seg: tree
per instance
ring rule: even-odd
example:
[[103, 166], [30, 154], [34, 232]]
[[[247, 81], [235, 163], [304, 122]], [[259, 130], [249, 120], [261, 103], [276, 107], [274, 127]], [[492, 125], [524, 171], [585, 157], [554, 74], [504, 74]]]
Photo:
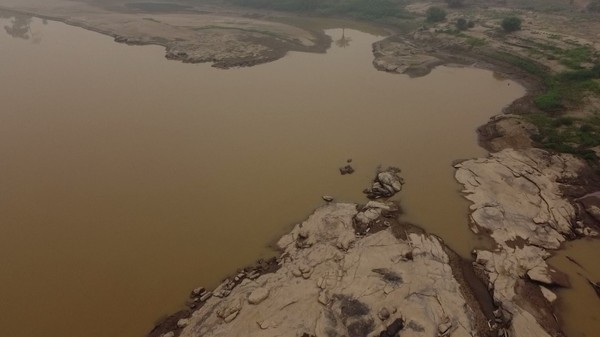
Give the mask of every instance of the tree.
[[516, 31], [521, 30], [521, 25], [522, 21], [519, 17], [513, 16], [509, 17], [507, 17], [503, 19], [501, 25], [505, 32], [509, 32], [508, 33]]
[[344, 48], [350, 45], [351, 39], [350, 37], [345, 36], [345, 28], [342, 28], [342, 34], [341, 38], [335, 41], [336, 45], [339, 47]]
[[427, 9], [426, 13], [427, 21], [432, 22], [440, 22], [445, 20], [446, 16], [446, 11], [441, 8], [437, 7], [434, 6]]
[[467, 20], [463, 18], [459, 18], [458, 20], [457, 18], [456, 25], [455, 23], [457, 29], [463, 31], [468, 29], [468, 24]]

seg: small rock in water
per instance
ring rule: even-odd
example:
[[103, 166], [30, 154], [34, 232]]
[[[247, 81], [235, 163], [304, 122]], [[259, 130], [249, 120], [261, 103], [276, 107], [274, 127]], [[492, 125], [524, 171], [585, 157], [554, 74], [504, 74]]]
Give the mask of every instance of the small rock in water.
[[352, 160], [350, 157], [348, 160], [347, 158], [347, 163], [351, 163], [352, 161]]
[[355, 171], [353, 167], [351, 165], [347, 165], [343, 167], [340, 167], [339, 169], [341, 174], [343, 175], [347, 174], [351, 174]]
[[175, 337], [175, 333], [171, 331], [166, 333], [165, 333], [160, 336], [161, 337]]
[[327, 202], [332, 202], [334, 199], [334, 197], [328, 195], [324, 195], [323, 194], [322, 199]]
[[192, 292], [190, 297], [196, 297], [204, 293], [205, 292], [205, 288], [203, 287], [199, 287], [195, 289]]

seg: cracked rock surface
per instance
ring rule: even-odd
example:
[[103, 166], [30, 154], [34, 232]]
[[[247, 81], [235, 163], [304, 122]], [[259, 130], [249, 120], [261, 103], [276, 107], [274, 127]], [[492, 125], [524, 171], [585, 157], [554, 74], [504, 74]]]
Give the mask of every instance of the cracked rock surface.
[[546, 260], [550, 255], [549, 250], [558, 249], [563, 241], [574, 237], [577, 226], [575, 209], [561, 193], [562, 182], [574, 179], [585, 165], [582, 161], [568, 154], [552, 154], [539, 149], [527, 149], [523, 150], [505, 149], [486, 158], [469, 160], [456, 165], [456, 179], [463, 185], [466, 196], [473, 203], [470, 208], [474, 232], [484, 228], [497, 243], [495, 251], [475, 250], [476, 265], [487, 277], [496, 302], [501, 303], [504, 315], [512, 318], [509, 328], [512, 332], [511, 336], [560, 336], [560, 330], [549, 308], [555, 296], [542, 285], [569, 287], [567, 276], [547, 265]]
[[464, 297], [460, 285], [454, 277], [449, 258], [441, 242], [436, 237], [424, 234], [406, 233], [406, 239], [398, 239], [389, 228], [365, 237], [355, 238], [353, 222], [358, 212], [356, 205], [330, 203], [318, 209], [305, 221], [279, 240], [278, 244], [282, 251], [279, 269], [273, 273], [264, 274], [253, 280], [245, 279], [223, 298], [213, 297], [207, 300], [202, 307], [193, 313], [180, 335], [187, 337], [246, 336], [319, 336], [328, 337], [341, 336], [358, 337], [387, 335], [402, 328], [402, 336], [471, 336], [477, 333], [473, 326], [473, 312]]

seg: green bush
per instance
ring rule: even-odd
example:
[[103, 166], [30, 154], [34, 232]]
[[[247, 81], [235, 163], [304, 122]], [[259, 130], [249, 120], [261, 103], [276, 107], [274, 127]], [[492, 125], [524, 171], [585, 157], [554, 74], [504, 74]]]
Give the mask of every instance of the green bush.
[[270, 9], [284, 11], [312, 13], [320, 15], [345, 15], [363, 19], [373, 20], [384, 18], [405, 18], [410, 16], [403, 9], [404, 4], [402, 0], [302, 0], [227, 0], [232, 3], [241, 6], [265, 9]]
[[503, 19], [501, 25], [505, 32], [512, 32], [516, 31], [521, 30], [521, 28], [522, 20], [518, 17], [514, 16], [510, 16], [512, 17], [507, 17]]
[[458, 18], [455, 24], [457, 29], [463, 31], [469, 29], [467, 20], [463, 18]]
[[426, 13], [427, 21], [432, 22], [440, 22], [445, 20], [447, 14], [446, 11], [439, 7], [434, 6], [427, 9]]
[[459, 8], [464, 6], [464, 1], [462, 0], [446, 0], [446, 2], [450, 8]]
[[538, 108], [544, 111], [551, 112], [561, 111], [563, 107], [561, 98], [559, 94], [556, 90], [550, 90], [546, 93], [538, 96], [534, 99], [534, 102]]

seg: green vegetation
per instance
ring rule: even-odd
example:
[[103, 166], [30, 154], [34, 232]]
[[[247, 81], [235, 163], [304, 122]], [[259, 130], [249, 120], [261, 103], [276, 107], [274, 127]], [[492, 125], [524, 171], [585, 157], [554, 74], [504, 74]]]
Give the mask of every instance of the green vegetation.
[[437, 7], [433, 6], [433, 7], [428, 8], [426, 12], [426, 17], [428, 22], [440, 22], [445, 20], [447, 14], [446, 11], [439, 7]]
[[510, 53], [497, 51], [499, 52], [484, 52], [484, 56], [485, 55], [498, 60], [505, 62], [523, 70], [541, 79], [544, 84], [549, 84], [551, 76], [550, 75], [550, 69], [543, 65], [539, 63], [528, 58], [521, 57]]
[[509, 33], [512, 32], [516, 31], [521, 30], [521, 28], [522, 20], [518, 17], [514, 16], [510, 16], [503, 19], [501, 25], [504, 31]]
[[528, 114], [526, 118], [535, 125], [537, 126], [539, 133], [532, 138], [541, 146], [545, 148], [560, 152], [575, 154], [597, 165], [599, 159], [592, 148], [600, 145], [600, 115], [596, 113], [590, 117], [582, 119], [567, 117], [552, 117], [544, 113]]
[[560, 94], [555, 88], [549, 90], [545, 93], [534, 98], [534, 102], [537, 107], [544, 111], [549, 112], [555, 112], [563, 110], [564, 107], [562, 103], [562, 98]]
[[[546, 91], [533, 99], [533, 103], [543, 112], [531, 113], [521, 112], [539, 129], [539, 134], [533, 138], [541, 147], [560, 152], [575, 154], [587, 160], [600, 170], [600, 162], [592, 148], [600, 145], [600, 113], [595, 113], [592, 117], [584, 118], [577, 118], [567, 117], [562, 115], [566, 109], [580, 105], [583, 98], [589, 94], [600, 95], [600, 62], [596, 61], [596, 64], [592, 67], [553, 74], [550, 69], [541, 64], [530, 59], [502, 52], [488, 52], [486, 55], [511, 64], [540, 78], [546, 87]], [[580, 55], [582, 51], [572, 51], [572, 55]]]
[[475, 25], [475, 23], [473, 21], [465, 19], [466, 18], [460, 18], [456, 21], [455, 25], [458, 31], [464, 31], [474, 27]]
[[485, 39], [469, 36], [466, 37], [466, 41], [470, 46], [475, 47], [477, 47], [485, 45], [487, 43]]
[[564, 59], [561, 59], [561, 63], [566, 66], [573, 69], [583, 69], [582, 63], [589, 63], [593, 62], [594, 58], [594, 53], [593, 49], [587, 46], [580, 46], [575, 48], [567, 50], [562, 53]]
[[463, 18], [458, 18], [455, 24], [457, 29], [461, 31], [467, 30], [469, 28], [467, 20]]
[[563, 110], [568, 106], [575, 106], [579, 105], [584, 96], [590, 93], [600, 95], [600, 85], [598, 81], [600, 78], [600, 62], [592, 68], [565, 72], [552, 76], [548, 82], [548, 88], [547, 92], [535, 98], [534, 102], [539, 109], [548, 112], [559, 112]]
[[345, 15], [357, 18], [371, 20], [386, 18], [413, 18], [403, 9], [405, 5], [404, 0], [228, 0], [232, 3], [241, 6], [256, 8], [296, 12], [302, 12], [320, 15]]
[[446, 2], [450, 8], [459, 8], [464, 6], [464, 1], [462, 0], [446, 0]]
[[569, 1], [561, 0], [509, 0], [508, 3], [511, 8], [518, 8], [522, 9], [535, 11], [540, 12], [557, 12], [561, 11], [572, 10], [572, 6]]

